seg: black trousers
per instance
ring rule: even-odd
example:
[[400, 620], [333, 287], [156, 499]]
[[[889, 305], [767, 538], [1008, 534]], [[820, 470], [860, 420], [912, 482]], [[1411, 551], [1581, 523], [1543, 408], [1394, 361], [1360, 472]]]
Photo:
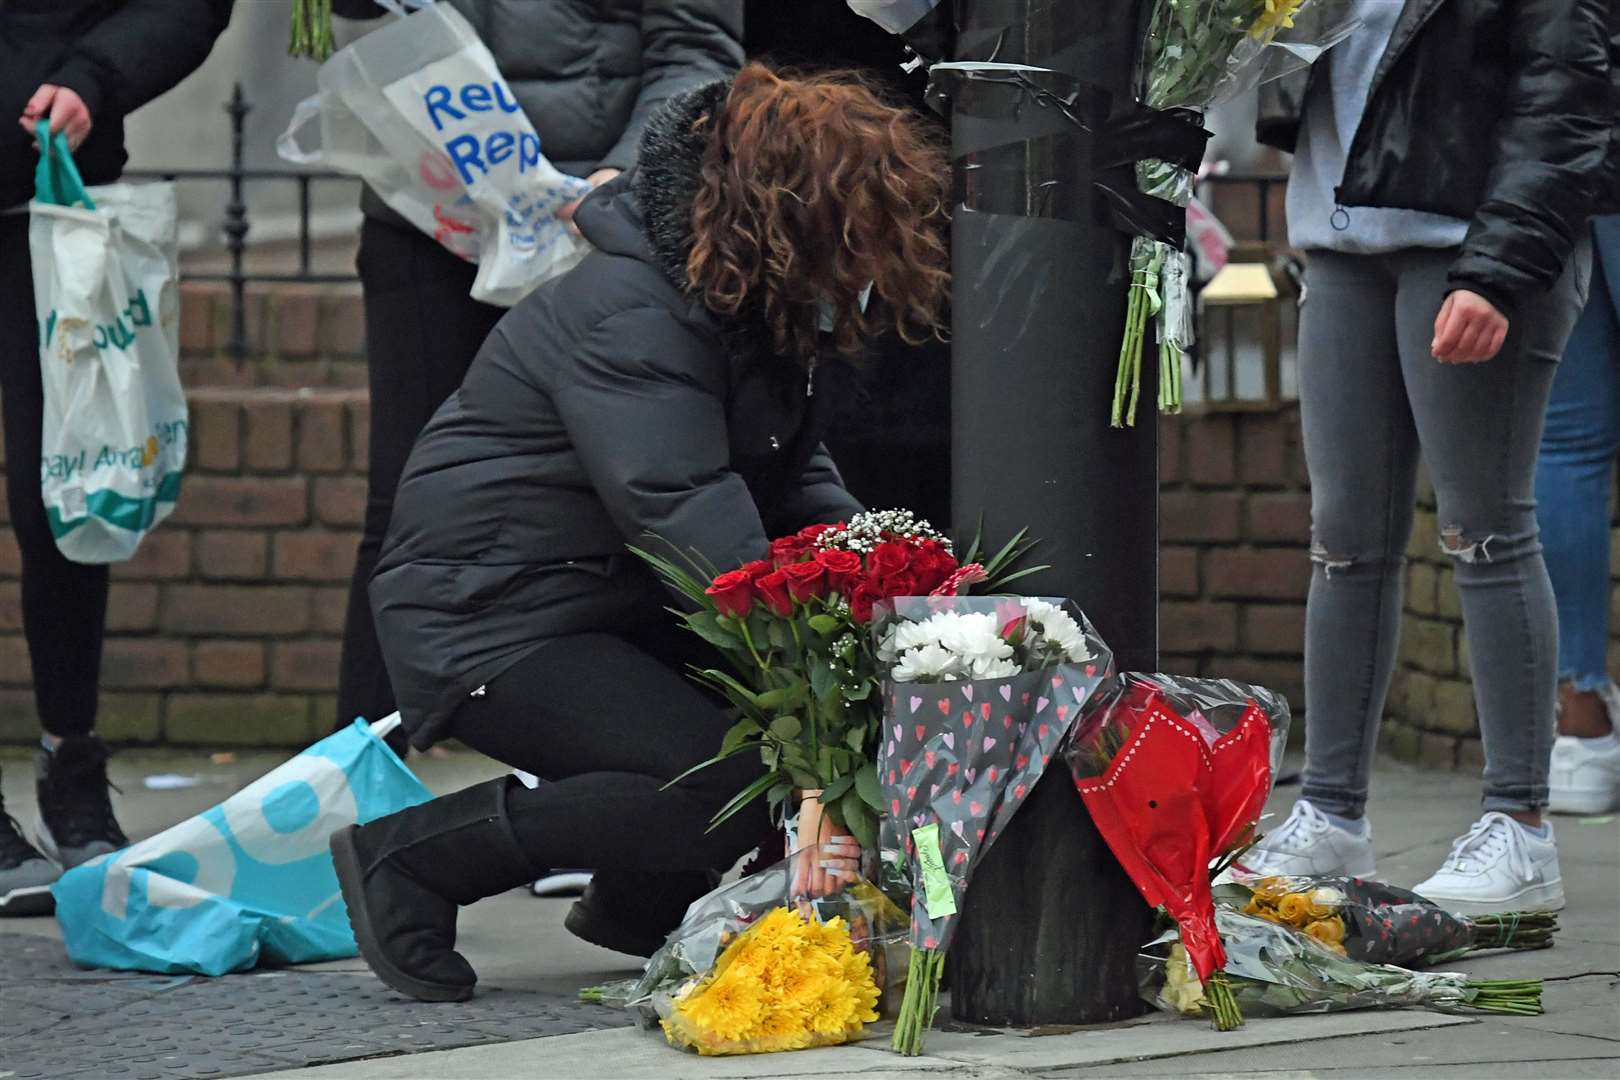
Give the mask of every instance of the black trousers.
[[[367, 505], [349, 598], [343, 641], [336, 727], [346, 726], [359, 716], [374, 721], [395, 711], [395, 702], [378, 641], [367, 592], [389, 521], [396, 491], [412, 446], [434, 412], [461, 384], [474, 356], [505, 310], [473, 300], [469, 295], [477, 267], [460, 259], [417, 230], [366, 220], [362, 226], [358, 268], [364, 291], [371, 414]], [[405, 748], [402, 734], [396, 746]]]
[[76, 736], [90, 733], [95, 724], [109, 582], [107, 566], [77, 564], [62, 556], [51, 535], [41, 495], [41, 451], [44, 408], [39, 345], [28, 237], [28, 214], [0, 215], [0, 410], [3, 414], [6, 483], [11, 527], [21, 552], [21, 595], [23, 624], [30, 656], [36, 705], [43, 728], [54, 736]]
[[666, 790], [668, 782], [717, 753], [731, 720], [721, 703], [688, 678], [685, 665], [717, 666], [720, 658], [671, 617], [639, 619], [625, 632], [580, 634], [552, 639], [467, 701], [453, 722], [452, 733], [471, 748], [547, 780], [534, 790], [514, 787], [507, 804], [513, 827], [535, 866], [592, 867], [612, 880], [627, 881], [682, 872], [724, 868], [772, 835], [764, 798], [711, 830], [712, 815], [763, 772], [757, 754], [743, 754], [702, 770]]

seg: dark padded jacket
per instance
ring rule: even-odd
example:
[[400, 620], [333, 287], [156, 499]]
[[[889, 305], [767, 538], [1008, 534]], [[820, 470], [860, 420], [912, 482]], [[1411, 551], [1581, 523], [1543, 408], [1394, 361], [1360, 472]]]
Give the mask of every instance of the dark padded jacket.
[[[1591, 214], [1620, 207], [1620, 66], [1620, 7], [1607, 0], [1408, 0], [1373, 80], [1366, 111], [1349, 148], [1346, 171], [1336, 196], [1344, 206], [1374, 206], [1434, 212], [1470, 221], [1469, 231], [1449, 275], [1452, 285], [1477, 291], [1505, 310], [1557, 281]], [[1292, 152], [1310, 79], [1303, 73], [1262, 87], [1259, 141]]]
[[857, 510], [819, 439], [838, 365], [817, 368], [812, 395], [805, 369], [771, 354], [760, 327], [715, 317], [686, 293], [684, 269], [703, 138], [692, 123], [720, 100], [724, 84], [681, 97], [649, 124], [638, 169], [596, 191], [580, 208], [575, 221], [596, 250], [579, 267], [533, 292], [502, 319], [473, 362], [464, 383], [430, 421], [408, 460], [370, 593], [384, 655], [406, 727], [419, 747], [443, 737], [460, 702], [551, 636], [593, 630], [619, 631], [623, 597], [651, 581], [625, 546], [658, 541], [723, 569], [766, 555], [768, 538], [813, 522], [842, 520]]
[[92, 119], [92, 134], [73, 156], [87, 185], [115, 182], [127, 161], [124, 140], [124, 117], [179, 83], [202, 63], [229, 22], [233, 0], [0, 0], [0, 211], [32, 198], [36, 157], [31, 136], [16, 122], [28, 100], [42, 84], [67, 86], [84, 100]]
[[[561, 171], [582, 177], [606, 166], [625, 170], [633, 164], [643, 129], [661, 105], [676, 94], [733, 75], [742, 63], [743, 0], [446, 0], [465, 16], [485, 43], [541, 139], [542, 153]], [[384, 14], [371, 0], [335, 0], [334, 12], [345, 17], [367, 19]], [[404, 225], [369, 189], [362, 203], [369, 214]]]

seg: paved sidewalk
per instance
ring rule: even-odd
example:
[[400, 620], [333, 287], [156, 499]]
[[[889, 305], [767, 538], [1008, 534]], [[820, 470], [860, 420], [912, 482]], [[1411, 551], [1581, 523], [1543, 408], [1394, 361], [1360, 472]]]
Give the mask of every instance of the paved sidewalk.
[[[1040, 1037], [948, 1030], [930, 1036], [927, 1057], [905, 1061], [889, 1053], [881, 1031], [860, 1046], [765, 1057], [699, 1060], [666, 1048], [655, 1034], [629, 1028], [623, 1015], [574, 1003], [577, 988], [634, 973], [632, 963], [579, 942], [560, 928], [567, 902], [510, 893], [473, 906], [463, 916], [460, 943], [482, 977], [480, 996], [466, 1006], [422, 1006], [387, 992], [355, 961], [208, 980], [75, 972], [62, 957], [52, 919], [0, 921], [0, 1079], [29, 1076], [258, 1076], [320, 1080], [396, 1080], [406, 1078], [542, 1077], [573, 1080], [858, 1076], [864, 1080], [926, 1076], [1003, 1080], [1019, 1077], [1192, 1077], [1196, 1076], [1472, 1078], [1536, 1076], [1538, 1080], [1620, 1075], [1620, 821], [1557, 820], [1569, 906], [1557, 949], [1482, 957], [1454, 966], [1483, 976], [1538, 975], [1547, 979], [1547, 1015], [1534, 1018], [1453, 1017], [1414, 1009], [1253, 1021], [1235, 1033], [1216, 1033], [1200, 1022], [1148, 1017], [1132, 1023]], [[1477, 783], [1385, 761], [1380, 767], [1372, 813], [1383, 879], [1408, 886], [1426, 876], [1477, 811]], [[230, 765], [213, 765], [206, 756], [131, 752], [113, 762], [123, 820], [137, 839], [211, 805], [280, 760], [249, 754]], [[494, 774], [488, 762], [466, 754], [411, 761], [431, 788], [449, 790]], [[7, 805], [20, 818], [31, 819], [31, 770], [22, 758], [0, 758]], [[197, 775], [204, 784], [179, 791], [147, 791], [143, 777], [162, 773]], [[1295, 795], [1287, 789], [1273, 802], [1283, 812]]]

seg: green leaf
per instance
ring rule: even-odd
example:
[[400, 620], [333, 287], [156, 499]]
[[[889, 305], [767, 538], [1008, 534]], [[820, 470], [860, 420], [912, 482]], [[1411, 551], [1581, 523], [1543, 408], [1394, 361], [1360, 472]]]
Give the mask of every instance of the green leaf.
[[716, 827], [738, 812], [777, 783], [779, 777], [768, 772], [751, 783], [735, 796], [713, 816], [708, 831], [712, 831]]
[[862, 799], [856, 791], [848, 791], [839, 801], [835, 809], [834, 817], [835, 821], [842, 817], [841, 824], [854, 836], [864, 849], [871, 850], [875, 848], [877, 843], [876, 819], [872, 811]]
[[985, 587], [992, 591], [1001, 591], [1011, 583], [1051, 569], [1050, 564], [1044, 564], [1001, 575], [985, 583]]
[[853, 687], [844, 687], [842, 693], [844, 700], [852, 702], [860, 702], [868, 700], [875, 689], [875, 685], [871, 680], [863, 679]]
[[789, 775], [795, 787], [800, 790], [814, 790], [821, 781], [810, 771], [790, 768]]
[[834, 803], [853, 787], [855, 780], [854, 775], [847, 775], [831, 782], [826, 786], [820, 801], [824, 804]]
[[816, 762], [818, 775], [825, 779], [835, 775], [833, 764], [832, 752], [830, 748], [823, 746], [819, 751]]
[[855, 792], [866, 805], [880, 811], [883, 805], [881, 787], [878, 780], [876, 762], [866, 762], [856, 774], [855, 781]]
[[810, 685], [813, 696], [819, 701], [824, 701], [838, 691], [838, 682], [835, 672], [826, 660], [816, 656], [810, 666]]
[[754, 744], [745, 744], [730, 752], [722, 752], [688, 769], [663, 785], [660, 790], [668, 790], [684, 780], [705, 769], [740, 754], [749, 752], [757, 748]]
[[741, 650], [745, 648], [740, 636], [726, 629], [719, 616], [710, 611], [701, 611], [681, 615], [688, 627], [706, 642], [728, 652]]
[[740, 749], [750, 740], [764, 732], [761, 726], [753, 718], [745, 717], [732, 726], [727, 732], [722, 742], [720, 751], [720, 755], [728, 755]]
[[859, 752], [864, 749], [866, 740], [866, 733], [863, 727], [857, 726], [852, 728], [845, 734], [845, 743], [852, 751]]
[[768, 625], [767, 637], [771, 645], [776, 649], [789, 653], [795, 651], [790, 631], [786, 622], [779, 619], [772, 619]]
[[797, 740], [803, 728], [802, 722], [798, 717], [791, 715], [782, 715], [773, 720], [770, 726], [771, 736], [784, 741]]
[[840, 620], [830, 615], [822, 614], [809, 617], [808, 624], [812, 630], [822, 637], [831, 636], [840, 626]]

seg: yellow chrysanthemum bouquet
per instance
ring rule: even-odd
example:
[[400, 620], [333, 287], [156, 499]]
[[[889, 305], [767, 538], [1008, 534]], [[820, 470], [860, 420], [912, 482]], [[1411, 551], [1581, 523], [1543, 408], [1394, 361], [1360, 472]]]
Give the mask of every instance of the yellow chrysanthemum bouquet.
[[875, 1022], [880, 994], [869, 955], [857, 949], [844, 919], [836, 917], [826, 922], [783, 906], [773, 910], [730, 942], [712, 971], [689, 980], [675, 993], [669, 1014], [661, 1022], [670, 1044], [706, 1055], [767, 1053], [844, 1043], [861, 1035], [865, 1024]]
[[855, 880], [822, 897], [801, 897], [795, 874], [800, 859], [816, 859], [819, 848], [806, 848], [790, 859], [719, 889], [695, 903], [638, 980], [581, 991], [584, 999], [638, 1010], [648, 1027], [660, 1026], [671, 1045], [705, 1055], [734, 1055], [773, 1052], [839, 1044], [858, 1037], [904, 989], [909, 916], [868, 880]]

